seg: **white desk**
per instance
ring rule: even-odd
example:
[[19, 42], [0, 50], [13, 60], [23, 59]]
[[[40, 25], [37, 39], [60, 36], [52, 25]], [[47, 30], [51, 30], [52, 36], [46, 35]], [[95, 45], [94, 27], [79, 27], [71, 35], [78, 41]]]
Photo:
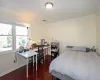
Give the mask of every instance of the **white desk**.
[[[28, 68], [29, 58], [32, 57], [33, 57], [33, 67], [34, 65], [34, 57], [36, 54], [36, 72], [37, 70], [37, 54], [39, 53], [35, 52], [39, 50], [36, 48], [37, 49], [26, 51], [28, 52], [18, 53], [18, 54], [26, 59], [27, 63], [26, 61], [26, 75], [28, 79]], [[50, 48], [50, 46], [46, 46], [48, 47], [45, 47], [42, 49], [46, 50], [46, 54], [44, 52], [44, 59], [45, 61], [45, 56], [47, 53], [48, 55], [48, 48]]]
[[38, 53], [33, 50], [31, 50], [26, 52], [20, 53], [18, 53], [19, 55], [25, 58], [27, 62], [26, 63], [26, 75], [28, 79], [28, 68], [29, 58], [33, 56], [33, 67], [34, 65], [34, 55], [36, 55], [36, 72], [37, 70], [37, 55]]

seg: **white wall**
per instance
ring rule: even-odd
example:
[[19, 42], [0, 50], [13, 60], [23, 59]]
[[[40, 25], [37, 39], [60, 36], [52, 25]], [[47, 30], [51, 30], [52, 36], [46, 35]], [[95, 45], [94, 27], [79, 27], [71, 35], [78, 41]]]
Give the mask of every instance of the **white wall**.
[[[14, 63], [15, 57], [15, 53], [13, 52], [9, 52], [1, 55], [1, 52], [0, 55], [0, 76], [2, 76], [7, 73], [16, 69], [25, 65], [25, 59], [17, 55], [17, 59], [18, 57], [17, 61], [18, 59], [17, 63]], [[42, 35], [41, 30], [44, 30], [40, 28], [42, 28], [42, 23], [40, 23], [38, 24], [33, 21], [32, 21], [28, 24], [30, 24], [31, 32], [30, 36], [29, 34], [30, 38], [32, 38], [34, 40], [40, 40], [38, 39], [42, 38], [43, 34]], [[1, 24], [3, 22], [4, 23], [8, 23], [12, 24], [16, 22], [17, 22], [15, 18], [15, 15], [12, 15], [11, 12], [0, 12], [0, 18], [1, 16], [0, 20]], [[6, 14], [6, 18], [5, 16]], [[18, 22], [20, 22], [19, 20]]]
[[31, 29], [31, 36], [32, 40], [38, 40], [46, 38], [45, 37], [45, 33], [47, 30], [47, 28], [45, 28], [45, 24], [41, 22], [39, 23], [35, 23], [34, 25], [34, 23], [30, 26], [32, 26]]
[[25, 66], [25, 62], [24, 58], [21, 57], [17, 55], [18, 60], [17, 63], [14, 63], [15, 57], [15, 53], [9, 53], [1, 55], [0, 56], [0, 76], [2, 76], [8, 73], [9, 72], [10, 72], [18, 68], [23, 66], [24, 64]]
[[[31, 31], [30, 38], [34, 40], [38, 40], [42, 38], [45, 38], [50, 41], [52, 40], [52, 38], [57, 40], [60, 41], [60, 45], [61, 51], [62, 53], [65, 49], [65, 46], [68, 45], [81, 45], [90, 46], [90, 47], [94, 45], [96, 45], [96, 36], [95, 19], [95, 15], [89, 15], [91, 16], [87, 16], [79, 18], [75, 18], [67, 20], [57, 22], [53, 23], [46, 23], [48, 24], [40, 23], [36, 23], [32, 22], [30, 23], [31, 27]], [[16, 63], [14, 63], [15, 55], [15, 53], [8, 53], [6, 54], [0, 55], [0, 76], [4, 75], [4, 74], [24, 65], [25, 65], [25, 61], [22, 57], [18, 56], [17, 59], [18, 57], [18, 62]], [[4, 20], [3, 22], [10, 23], [12, 23], [13, 19], [15, 20], [17, 20], [13, 18], [15, 17], [12, 17], [10, 22], [9, 21], [10, 16], [5, 18], [3, 17], [2, 16], [2, 20], [0, 20], [1, 21]], [[6, 19], [6, 22], [5, 20]]]
[[97, 50], [100, 55], [100, 10], [98, 10], [97, 13], [96, 18], [96, 22], [97, 34], [97, 43], [96, 41], [97, 46]]
[[54, 40], [58, 40], [60, 43], [60, 51], [61, 53], [65, 51], [66, 44], [67, 45], [71, 45], [84, 46], [93, 47], [91, 46], [96, 46], [96, 16], [94, 15], [91, 15], [82, 17], [78, 18], [75, 18], [67, 20], [61, 21], [54, 23], [49, 23], [44, 27], [47, 27], [48, 31], [47, 31], [45, 36], [46, 38], [47, 39], [51, 41], [52, 39]]
[[[15, 52], [9, 52], [4, 54], [0, 53], [0, 76], [2, 76], [16, 69], [25, 65], [26, 61], [22, 56], [21, 58], [18, 54], [17, 57], [17, 63], [14, 63], [15, 57]], [[40, 25], [36, 25], [35, 23], [35, 25], [31, 24], [30, 30], [31, 28], [31, 34], [29, 35], [32, 40], [38, 40], [42, 38], [42, 33], [40, 32], [40, 28], [38, 27], [42, 27]]]

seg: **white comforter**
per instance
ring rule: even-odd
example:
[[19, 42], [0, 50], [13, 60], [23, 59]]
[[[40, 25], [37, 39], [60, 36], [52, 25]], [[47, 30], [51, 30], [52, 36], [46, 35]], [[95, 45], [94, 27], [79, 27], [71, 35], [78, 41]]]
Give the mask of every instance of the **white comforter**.
[[76, 80], [100, 80], [100, 58], [96, 53], [92, 53], [91, 51], [91, 53], [79, 52], [72, 51], [68, 51], [62, 54], [54, 60], [51, 62], [50, 67], [50, 73], [53, 69], [54, 70], [61, 73], [69, 76]]

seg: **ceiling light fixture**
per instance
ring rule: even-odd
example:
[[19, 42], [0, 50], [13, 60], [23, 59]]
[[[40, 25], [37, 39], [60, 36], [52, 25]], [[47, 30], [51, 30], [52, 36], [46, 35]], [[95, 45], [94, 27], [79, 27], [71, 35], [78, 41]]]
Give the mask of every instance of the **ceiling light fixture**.
[[45, 3], [45, 7], [48, 9], [52, 9], [53, 5], [54, 4], [50, 2], [46, 2], [48, 3]]

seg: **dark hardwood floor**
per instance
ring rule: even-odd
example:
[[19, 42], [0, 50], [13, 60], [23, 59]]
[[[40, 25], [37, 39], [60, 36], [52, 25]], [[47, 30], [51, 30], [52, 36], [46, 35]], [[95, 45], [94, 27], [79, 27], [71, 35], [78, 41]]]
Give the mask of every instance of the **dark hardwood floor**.
[[[0, 80], [51, 80], [52, 80], [52, 77], [50, 73], [49, 72], [49, 66], [51, 61], [51, 57], [50, 56], [46, 56], [46, 58], [44, 64], [38, 64], [38, 70], [36, 73], [35, 69], [36, 68], [32, 66], [32, 63], [29, 64], [29, 75], [28, 79], [26, 77], [26, 66], [20, 68], [0, 78]], [[55, 80], [55, 79], [54, 78], [54, 80]]]

